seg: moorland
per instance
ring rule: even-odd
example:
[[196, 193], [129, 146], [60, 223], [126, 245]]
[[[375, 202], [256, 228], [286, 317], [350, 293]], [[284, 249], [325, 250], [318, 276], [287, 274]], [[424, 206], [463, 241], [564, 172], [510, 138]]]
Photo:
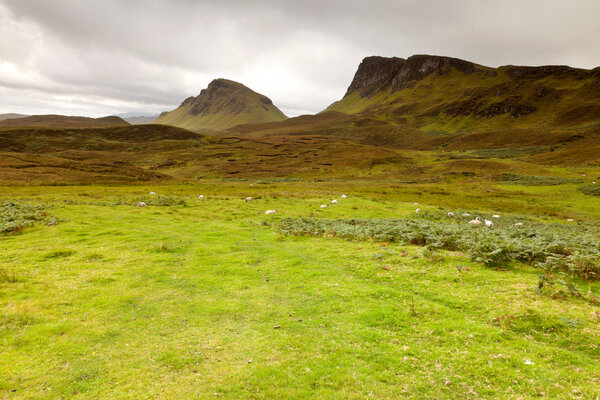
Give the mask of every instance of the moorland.
[[[0, 398], [330, 398], [567, 398], [586, 399], [600, 397], [600, 168], [599, 71], [562, 67], [486, 67], [447, 57], [417, 56], [406, 59], [365, 58], [344, 97], [319, 114], [286, 119], [268, 98], [228, 81], [187, 100], [170, 116], [194, 129], [158, 123], [134, 126], [116, 119], [78, 119], [56, 116], [8, 122], [0, 130]], [[493, 221], [493, 227], [468, 223], [477, 217]], [[237, 112], [236, 126], [222, 126]]]

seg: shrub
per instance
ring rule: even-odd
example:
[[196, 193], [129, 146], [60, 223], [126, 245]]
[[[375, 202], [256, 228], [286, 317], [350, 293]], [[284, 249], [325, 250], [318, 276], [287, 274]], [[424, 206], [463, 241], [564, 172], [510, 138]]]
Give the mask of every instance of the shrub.
[[600, 185], [596, 184], [590, 184], [588, 185], [582, 186], [578, 188], [579, 191], [587, 195], [596, 196], [600, 196]]
[[0, 205], [0, 233], [15, 233], [20, 231], [27, 227], [39, 222], [44, 222], [48, 223], [57, 222], [55, 218], [47, 214], [47, 206], [41, 205], [18, 203], [20, 202], [2, 202]]
[[443, 213], [428, 213], [414, 219], [346, 219], [286, 218], [279, 221], [278, 230], [284, 235], [335, 236], [351, 240], [365, 241], [396, 242], [425, 246], [431, 250], [441, 249], [466, 252], [474, 260], [488, 266], [501, 266], [516, 261], [534, 263], [541, 268], [549, 268], [554, 272], [557, 267], [562, 273], [590, 280], [600, 280], [600, 244], [597, 239], [600, 235], [600, 228], [591, 224], [566, 225], [557, 223], [547, 224], [528, 221], [526, 227], [513, 227], [514, 220], [508, 216], [496, 222], [494, 229], [466, 226], [466, 220], [459, 217], [451, 219], [444, 217]]
[[550, 176], [540, 176], [522, 175], [514, 173], [502, 173], [500, 178], [501, 182], [506, 183], [526, 185], [533, 186], [546, 186], [566, 184], [575, 183], [580, 183], [583, 181], [578, 178], [570, 178]]

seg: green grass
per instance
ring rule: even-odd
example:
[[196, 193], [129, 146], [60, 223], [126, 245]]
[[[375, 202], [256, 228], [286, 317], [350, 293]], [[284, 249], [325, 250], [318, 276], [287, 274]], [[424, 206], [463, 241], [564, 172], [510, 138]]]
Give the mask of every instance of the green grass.
[[[36, 224], [15, 235], [0, 236], [0, 359], [0, 398], [54, 399], [59, 398], [147, 399], [164, 398], [457, 398], [595, 398], [600, 395], [599, 308], [594, 303], [576, 298], [554, 299], [536, 292], [539, 271], [527, 264], [513, 263], [500, 270], [484, 267], [458, 252], [426, 250], [420, 247], [374, 240], [350, 241], [335, 237], [290, 237], [280, 235], [275, 228], [285, 217], [348, 218], [405, 218], [414, 216], [416, 193], [382, 186], [364, 187], [346, 183], [275, 182], [249, 190], [247, 182], [221, 182], [201, 186], [123, 187], [3, 187], [0, 198], [52, 205], [51, 214], [64, 222], [51, 226]], [[430, 193], [421, 186], [420, 207], [426, 212], [448, 207], [448, 196]], [[175, 200], [168, 205], [139, 208], [130, 202], [151, 190]], [[537, 207], [566, 208], [559, 200], [562, 187], [525, 187], [532, 190], [554, 190], [555, 203], [542, 203]], [[515, 207], [537, 195], [533, 192], [504, 199]], [[350, 196], [336, 207], [318, 208], [344, 191]], [[584, 290], [598, 294], [599, 282], [584, 282]], [[489, 204], [482, 200], [469, 208], [486, 211]], [[245, 204], [243, 197], [254, 194], [257, 200]], [[274, 216], [264, 215], [264, 209], [279, 209]], [[572, 188], [573, 196], [591, 199]], [[557, 219], [537, 216], [549, 223]]]

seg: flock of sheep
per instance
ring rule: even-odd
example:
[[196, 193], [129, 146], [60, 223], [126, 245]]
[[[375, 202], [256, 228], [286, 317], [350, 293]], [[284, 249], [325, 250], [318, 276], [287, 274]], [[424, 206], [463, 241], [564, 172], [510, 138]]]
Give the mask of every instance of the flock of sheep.
[[[476, 226], [484, 225], [488, 227], [492, 228], [494, 225], [493, 221], [485, 218], [476, 217], [476, 218], [469, 221], [468, 220], [468, 224]], [[328, 204], [324, 204], [320, 205], [320, 208], [326, 208], [330, 206], [338, 204], [338, 200], [334, 199]], [[267, 210], [263, 213], [267, 215], [277, 213], [277, 209], [273, 209]], [[137, 207], [145, 207], [148, 205], [144, 202], [141, 201], [137, 203]], [[252, 197], [246, 197], [245, 200], [247, 202], [251, 202], [255, 199]], [[452, 218], [455, 216], [454, 212], [448, 212], [448, 217]], [[470, 217], [470, 214], [466, 213], [462, 213], [462, 217]], [[524, 223], [518, 222], [513, 225], [516, 226], [522, 226]], [[204, 200], [204, 195], [199, 195], [198, 198], [200, 200]], [[421, 209], [417, 208], [415, 211], [417, 214], [421, 213]], [[492, 215], [491, 218], [500, 218], [500, 215]], [[342, 199], [346, 199], [347, 197], [344, 193], [341, 196]], [[152, 191], [148, 194], [153, 195], [153, 196], [158, 194]], [[574, 222], [574, 219], [567, 219], [568, 222]], [[418, 205], [418, 203], [413, 203], [414, 205]]]

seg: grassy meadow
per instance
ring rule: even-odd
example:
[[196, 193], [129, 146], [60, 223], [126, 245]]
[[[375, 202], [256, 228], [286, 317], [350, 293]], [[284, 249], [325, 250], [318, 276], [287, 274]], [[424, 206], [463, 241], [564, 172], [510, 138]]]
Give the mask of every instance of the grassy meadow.
[[[534, 262], [513, 261], [488, 267], [465, 252], [372, 237], [342, 237], [334, 231], [286, 234], [283, 223], [363, 220], [392, 219], [412, 221], [430, 218], [442, 221], [448, 211], [481, 216], [501, 215], [489, 234], [510, 234], [516, 220], [533, 231], [539, 226], [555, 227], [576, 235], [580, 229], [589, 233], [586, 246], [593, 247], [600, 214], [600, 200], [576, 190], [581, 185], [573, 182], [542, 186], [505, 182], [480, 185], [459, 181], [437, 185], [347, 181], [315, 182], [276, 179], [236, 181], [217, 180], [193, 185], [117, 186], [0, 186], [0, 204], [5, 204], [5, 226], [14, 223], [0, 237], [0, 399], [11, 399], [302, 398], [362, 399], [367, 398], [461, 399], [488, 398], [518, 399], [539, 398], [596, 399], [600, 394], [600, 282], [563, 271], [544, 271]], [[566, 290], [538, 290], [541, 275], [560, 286], [578, 287], [576, 293]], [[456, 229], [483, 230], [453, 219]], [[320, 208], [335, 197], [340, 204]], [[264, 215], [266, 209], [278, 209], [275, 215]], [[147, 201], [148, 207], [136, 207], [137, 201]], [[254, 202], [244, 202], [245, 196], [254, 196]]]

